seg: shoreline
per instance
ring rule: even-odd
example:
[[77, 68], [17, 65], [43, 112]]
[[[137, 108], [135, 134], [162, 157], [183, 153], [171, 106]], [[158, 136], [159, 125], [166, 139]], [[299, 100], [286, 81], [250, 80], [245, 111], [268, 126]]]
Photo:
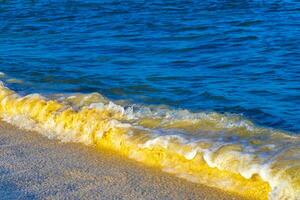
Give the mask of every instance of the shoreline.
[[5, 122], [0, 121], [0, 145], [1, 149], [0, 164], [0, 195], [7, 199], [59, 199], [63, 198], [76, 199], [76, 198], [83, 199], [213, 199], [246, 199], [236, 195], [214, 188], [199, 184], [193, 183], [166, 173], [154, 168], [146, 166], [117, 154], [115, 152], [103, 149], [99, 149], [75, 143], [63, 143], [56, 140], [50, 140], [43, 136], [35, 132], [21, 130]]

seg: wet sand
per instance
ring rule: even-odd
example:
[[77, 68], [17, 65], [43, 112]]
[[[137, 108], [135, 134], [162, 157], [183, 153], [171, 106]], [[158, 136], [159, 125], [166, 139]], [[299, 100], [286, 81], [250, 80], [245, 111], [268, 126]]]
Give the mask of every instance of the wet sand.
[[218, 199], [243, 199], [239, 197], [214, 188], [192, 183], [169, 174], [162, 172], [158, 169], [147, 167], [141, 164], [118, 155], [114, 152], [109, 151], [72, 143], [62, 143], [56, 140], [50, 140], [34, 132], [23, 131], [4, 122], [0, 121], [0, 195], [1, 199], [126, 199], [130, 200], [139, 199], [199, 199], [203, 200]]

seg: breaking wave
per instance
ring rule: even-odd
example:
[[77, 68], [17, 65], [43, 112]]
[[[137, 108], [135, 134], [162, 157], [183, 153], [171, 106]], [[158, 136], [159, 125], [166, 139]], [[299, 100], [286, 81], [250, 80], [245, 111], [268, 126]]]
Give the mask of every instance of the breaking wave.
[[165, 171], [195, 182], [218, 188], [253, 199], [299, 199], [300, 195], [300, 140], [298, 136], [291, 135], [275, 130], [256, 126], [250, 121], [239, 115], [229, 115], [212, 112], [208, 113], [204, 112], [194, 113], [187, 110], [175, 110], [162, 106], [146, 106], [121, 102], [113, 102], [97, 93], [68, 95], [54, 95], [47, 98], [38, 94], [33, 94], [25, 96], [20, 95], [1, 84], [0, 89], [0, 115], [2, 119], [21, 128], [36, 131], [50, 138], [58, 139], [64, 142], [76, 142], [96, 146], [100, 148], [107, 148], [148, 165], [158, 167]]

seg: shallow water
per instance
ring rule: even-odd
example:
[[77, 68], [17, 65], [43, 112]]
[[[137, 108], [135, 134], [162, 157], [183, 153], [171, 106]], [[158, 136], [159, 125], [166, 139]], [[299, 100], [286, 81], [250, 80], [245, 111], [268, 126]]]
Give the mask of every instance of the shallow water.
[[83, 93], [98, 92], [112, 99], [125, 99], [136, 103], [169, 105], [174, 108], [186, 108], [193, 111], [213, 111], [240, 114], [260, 125], [296, 133], [300, 132], [300, 66], [300, 23], [300, 4], [296, 1], [247, 1], [243, 0], [203, 1], [167, 1], [157, 0], [148, 2], [138, 1], [0, 1], [0, 70], [8, 75], [7, 79], [14, 78], [21, 81], [10, 80], [9, 86], [22, 93]]

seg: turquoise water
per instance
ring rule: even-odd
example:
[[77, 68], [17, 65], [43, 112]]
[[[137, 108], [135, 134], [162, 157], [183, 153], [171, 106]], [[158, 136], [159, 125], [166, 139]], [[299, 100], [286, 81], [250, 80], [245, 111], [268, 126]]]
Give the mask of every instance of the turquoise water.
[[215, 111], [221, 113], [232, 113], [242, 115], [260, 126], [270, 127], [296, 133], [300, 133], [300, 13], [300, 4], [296, 1], [260, 1], [230, 0], [216, 1], [202, 0], [182, 1], [178, 0], [132, 1], [55, 1], [0, 1], [0, 71], [6, 74], [2, 79], [7, 82], [9, 87], [21, 93], [39, 92], [46, 95], [61, 93], [85, 93], [98, 92], [113, 100], [125, 100], [141, 104], [164, 104], [176, 109], [183, 108], [194, 112], [205, 111]]

